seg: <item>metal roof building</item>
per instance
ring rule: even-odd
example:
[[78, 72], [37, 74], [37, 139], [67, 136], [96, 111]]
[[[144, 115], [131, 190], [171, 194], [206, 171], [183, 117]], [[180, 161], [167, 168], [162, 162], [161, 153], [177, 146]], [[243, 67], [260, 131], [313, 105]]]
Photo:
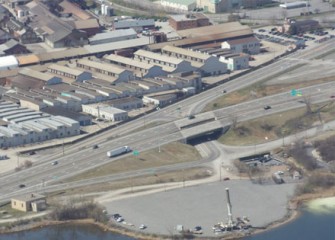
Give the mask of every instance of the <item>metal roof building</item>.
[[133, 79], [133, 74], [129, 71], [112, 64], [104, 63], [83, 59], [77, 61], [77, 67], [78, 67], [102, 74], [107, 75], [107, 76], [116, 78], [115, 82], [129, 81], [129, 80]]
[[169, 73], [182, 72], [190, 71], [194, 71], [195, 69], [196, 68], [192, 67], [190, 63], [184, 60], [176, 58], [177, 57], [170, 57], [160, 54], [144, 50], [139, 50], [134, 53], [134, 59], [136, 59], [139, 61], [143, 61], [160, 66], [162, 66], [163, 70]]
[[161, 53], [171, 56], [175, 57], [179, 59], [183, 59], [191, 63], [191, 65], [199, 70], [205, 75], [219, 75], [225, 73], [227, 70], [227, 65], [224, 63], [220, 62], [218, 58], [211, 55], [199, 52], [196, 52], [192, 50], [171, 46], [164, 46]]
[[5, 57], [0, 57], [0, 71], [3, 70], [7, 70], [15, 68], [19, 67], [18, 66], [18, 62], [15, 56], [3, 56]]
[[99, 33], [90, 38], [89, 39], [91, 45], [101, 44], [114, 42], [118, 41], [122, 41], [131, 39], [135, 39], [137, 38], [137, 34], [135, 30], [131, 28], [132, 29], [123, 29], [117, 30], [101, 33]]
[[165, 70], [164, 72], [161, 66], [159, 66], [145, 62], [144, 62], [129, 58], [113, 54], [109, 54], [111, 55], [104, 56], [104, 59], [109, 62], [126, 68], [133, 72], [135, 76], [141, 78], [154, 77], [158, 76], [167, 75], [166, 74]]
[[225, 41], [231, 39], [235, 39], [249, 36], [253, 36], [253, 30], [248, 26], [242, 25], [238, 22], [230, 22], [226, 23], [195, 28], [184, 30], [179, 31], [176, 33], [185, 39], [179, 40], [166, 42], [148, 45], [148, 49], [154, 51], [158, 51], [166, 45], [171, 45], [173, 46], [186, 48], [195, 46], [200, 45], [212, 43]]
[[45, 82], [46, 85], [49, 85], [58, 84], [62, 82], [62, 79], [58, 77], [56, 77], [48, 73], [44, 73], [28, 68], [24, 68], [19, 71], [20, 76], [21, 75], [26, 76], [37, 79], [38, 80]]
[[47, 67], [48, 72], [52, 73], [68, 78], [74, 79], [75, 81], [79, 81], [81, 82], [85, 80], [88, 80], [92, 78], [92, 73], [89, 72], [76, 69], [61, 65], [57, 64], [52, 64]]

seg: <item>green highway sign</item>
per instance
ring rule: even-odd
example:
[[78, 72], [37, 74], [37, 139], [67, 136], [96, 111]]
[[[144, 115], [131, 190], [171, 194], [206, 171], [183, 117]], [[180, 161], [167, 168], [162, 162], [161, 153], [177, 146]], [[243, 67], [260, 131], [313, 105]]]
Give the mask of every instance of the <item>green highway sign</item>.
[[134, 149], [133, 154], [134, 156], [138, 156], [139, 155], [139, 151], [135, 150]]

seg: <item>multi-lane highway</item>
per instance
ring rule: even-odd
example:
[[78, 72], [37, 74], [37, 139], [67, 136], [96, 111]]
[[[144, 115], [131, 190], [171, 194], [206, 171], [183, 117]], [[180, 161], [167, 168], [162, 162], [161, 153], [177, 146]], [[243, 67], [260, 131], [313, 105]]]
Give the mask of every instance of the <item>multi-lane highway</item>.
[[[134, 131], [143, 125], [143, 119], [139, 119], [121, 126], [109, 132], [97, 136], [67, 148], [66, 156], [56, 156], [59, 164], [54, 166], [49, 163], [56, 157], [46, 155], [45, 159], [36, 164], [32, 167], [16, 173], [7, 174], [0, 177], [3, 184], [0, 188], [1, 200], [7, 199], [16, 194], [27, 192], [42, 190], [40, 186], [44, 186], [45, 190], [56, 190], [56, 186], [52, 186], [52, 184], [60, 181], [60, 180], [105, 163], [110, 162], [118, 158], [107, 158], [106, 151], [119, 146], [127, 145], [134, 149], [141, 151], [154, 148], [167, 143], [185, 138], [185, 134], [191, 134], [203, 127], [195, 126], [196, 129], [189, 128], [181, 131], [178, 127], [178, 123], [180, 115], [175, 106], [180, 106], [184, 113], [196, 113], [202, 110], [206, 103], [218, 97], [218, 93], [223, 87], [229, 91], [237, 90], [285, 71], [285, 69], [299, 65], [299, 59], [312, 59], [319, 55], [334, 48], [335, 46], [334, 41], [332, 41], [305, 51], [294, 53], [294, 59], [282, 59], [272, 64], [243, 76], [216, 88], [214, 88], [178, 103], [177, 105], [170, 106], [145, 116], [147, 123], [154, 120], [164, 118], [164, 116], [173, 116], [176, 120], [154, 127], [140, 131]], [[288, 93], [283, 93], [239, 104], [200, 115], [211, 114], [216, 116], [216, 120], [223, 126], [229, 125], [231, 121], [231, 116], [236, 116], [239, 121], [250, 119], [299, 107], [304, 106], [297, 97], [293, 97]], [[327, 83], [302, 89], [303, 94], [309, 97], [311, 102], [329, 101], [335, 84]], [[120, 174], [112, 175], [113, 180], [131, 176], [136, 176], [140, 173], [145, 174], [147, 170], [143, 170]], [[266, 112], [262, 106], [272, 104], [272, 109]], [[57, 185], [57, 189], [70, 187], [66, 184]], [[24, 189], [19, 189], [18, 185], [22, 183], [28, 186]], [[97, 149], [94, 149], [90, 146], [97, 143], [101, 146]], [[165, 166], [157, 169], [171, 170], [172, 167]], [[176, 165], [172, 169], [180, 169], [186, 167]], [[80, 184], [89, 184], [88, 179]], [[191, 168], [191, 162], [186, 165]]]

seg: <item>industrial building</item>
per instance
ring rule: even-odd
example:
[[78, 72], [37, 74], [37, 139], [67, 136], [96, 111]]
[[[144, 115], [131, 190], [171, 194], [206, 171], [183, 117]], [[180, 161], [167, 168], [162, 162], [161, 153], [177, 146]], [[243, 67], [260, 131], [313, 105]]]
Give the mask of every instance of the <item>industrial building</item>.
[[127, 111], [126, 111], [113, 107], [103, 104], [91, 104], [89, 105], [83, 105], [82, 107], [82, 111], [98, 118], [99, 119], [103, 119], [109, 121], [123, 121], [128, 119], [128, 115]]
[[185, 48], [192, 48], [195, 46], [214, 43], [220, 43], [224, 41], [243, 38], [249, 37], [253, 36], [253, 30], [248, 26], [242, 25], [238, 22], [230, 22], [226, 23], [195, 28], [177, 31], [178, 35], [184, 39], [179, 40], [153, 44], [147, 46], [147, 48], [152, 51], [160, 51], [163, 47], [167, 45]]
[[188, 62], [184, 60], [173, 57], [164, 56], [164, 55], [144, 50], [139, 50], [134, 53], [134, 59], [140, 61], [142, 61], [160, 66], [168, 73], [186, 72], [191, 71], [195, 71], [196, 69]]
[[230, 49], [232, 52], [237, 53], [260, 54], [260, 42], [257, 38], [253, 37], [246, 37], [248, 38], [243, 38], [231, 40], [228, 40], [222, 43], [221, 47], [224, 49]]
[[99, 62], [83, 59], [77, 61], [76, 65], [78, 66], [76, 67], [82, 68], [87, 70], [105, 75], [109, 77], [113, 78], [112, 82], [115, 83], [128, 81], [133, 79], [134, 77], [132, 73], [132, 72], [111, 64]]
[[109, 55], [104, 57], [104, 60], [108, 61], [110, 63], [114, 64], [119, 65], [132, 71], [134, 75], [138, 78], [147, 78], [166, 75], [166, 74], [165, 70], [164, 72], [161, 66], [159, 66], [141, 61], [116, 55], [115, 54], [111, 54]]
[[125, 29], [132, 28], [136, 31], [140, 31], [144, 29], [144, 28], [148, 28], [150, 29], [155, 27], [155, 23], [154, 19], [126, 19], [114, 18], [113, 25], [112, 24], [113, 30], [121, 29]]
[[51, 85], [58, 84], [62, 82], [62, 79], [51, 74], [47, 73], [45, 73], [28, 68], [24, 68], [19, 71], [19, 75], [25, 76], [36, 79], [36, 80], [41, 81], [45, 83], [45, 85]]
[[171, 46], [166, 46], [162, 48], [162, 53], [166, 55], [170, 56], [190, 62], [192, 66], [198, 69], [202, 72], [203, 75], [219, 75], [225, 73], [227, 70], [227, 65], [224, 63], [219, 61], [217, 57], [207, 54], [199, 52], [194, 51], [189, 49], [185, 49], [177, 47]]
[[201, 13], [188, 13], [190, 14], [176, 15], [170, 15], [168, 21], [170, 26], [176, 30], [182, 30], [187, 29], [194, 28], [211, 25], [211, 24], [208, 17]]
[[80, 70], [57, 64], [52, 64], [47, 67], [47, 71], [51, 73], [56, 74], [60, 76], [72, 79], [76, 81], [83, 82], [81, 81], [92, 79], [92, 73], [85, 71]]
[[93, 45], [108, 43], [119, 41], [127, 40], [131, 39], [135, 39], [137, 38], [137, 34], [135, 30], [131, 28], [132, 29], [123, 29], [99, 33], [90, 38], [89, 39], [90, 44]]
[[133, 97], [129, 97], [127, 98], [117, 99], [106, 102], [109, 106], [123, 110], [128, 111], [133, 109], [137, 109], [143, 107], [143, 103], [142, 99]]
[[160, 3], [163, 7], [169, 8], [179, 12], [185, 12], [192, 11], [195, 9], [196, 5], [196, 0], [161, 0]]
[[243, 54], [243, 53], [241, 54], [235, 54], [225, 55], [220, 57], [220, 61], [226, 64], [227, 64], [227, 68], [231, 71], [240, 70], [249, 68], [249, 57], [251, 57], [247, 54]]

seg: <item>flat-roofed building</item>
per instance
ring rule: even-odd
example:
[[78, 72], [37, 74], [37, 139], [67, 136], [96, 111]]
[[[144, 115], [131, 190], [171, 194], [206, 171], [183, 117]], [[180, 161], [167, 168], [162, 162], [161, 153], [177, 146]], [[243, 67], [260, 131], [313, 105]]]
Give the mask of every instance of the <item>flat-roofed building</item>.
[[11, 200], [11, 206], [12, 208], [17, 210], [26, 212], [31, 211], [37, 212], [46, 209], [46, 197], [43, 195], [42, 195], [34, 193], [30, 194], [27, 194], [19, 196], [13, 197]]
[[134, 109], [137, 109], [143, 107], [143, 103], [142, 99], [133, 97], [129, 97], [127, 98], [116, 99], [109, 101], [105, 103], [112, 107], [113, 107], [127, 111]]
[[56, 116], [61, 116], [69, 118], [79, 122], [80, 125], [83, 126], [91, 125], [92, 123], [92, 117], [86, 114], [84, 114], [76, 112], [60, 107], [54, 107], [50, 106], [50, 107], [45, 108], [42, 110], [45, 114], [46, 113]]
[[131, 28], [132, 29], [122, 29], [111, 31], [101, 33], [97, 34], [90, 38], [89, 39], [91, 45], [103, 44], [108, 43], [114, 42], [127, 40], [131, 39], [135, 39], [137, 38], [137, 34], [135, 30]]
[[104, 59], [109, 62], [127, 68], [134, 73], [135, 76], [139, 78], [147, 78], [166, 75], [166, 74], [165, 70], [164, 72], [161, 66], [159, 66], [145, 62], [113, 54], [111, 54], [106, 56], [105, 55]]
[[73, 79], [76, 81], [83, 82], [81, 81], [92, 79], [92, 73], [85, 71], [80, 70], [57, 64], [52, 64], [47, 67], [48, 72], [62, 76], [68, 78]]
[[255, 54], [259, 54], [260, 52], [260, 41], [255, 37], [246, 37], [248, 38], [243, 38], [232, 40], [228, 40], [222, 43], [221, 47], [224, 49], [229, 49], [235, 53], [240, 53]]
[[192, 11], [195, 9], [196, 5], [196, 0], [161, 0], [160, 3], [163, 6], [169, 8], [171, 8], [178, 11], [179, 12], [185, 12]]
[[27, 76], [38, 80], [43, 82], [47, 85], [51, 85], [58, 84], [62, 82], [62, 79], [53, 75], [46, 73], [41, 72], [28, 68], [24, 68], [19, 71], [19, 73], [20, 75]]
[[97, 105], [97, 104], [89, 105], [83, 105], [83, 112], [87, 113], [100, 119], [102, 119], [112, 121], [123, 121], [128, 119], [128, 115], [127, 111], [122, 110], [117, 108], [102, 104]]
[[160, 106], [160, 107], [168, 105], [176, 101], [178, 97], [176, 91], [171, 91], [171, 93], [163, 93], [159, 95], [155, 94], [149, 95], [147, 95], [143, 97], [143, 103], [147, 104], [145, 105], [149, 105], [151, 104], [156, 106]]
[[121, 29], [125, 29], [132, 28], [136, 31], [139, 31], [145, 28], [153, 28], [155, 27], [155, 23], [154, 19], [121, 19], [117, 18], [117, 19], [114, 18], [113, 24], [112, 26], [114, 30]]
[[219, 75], [225, 73], [227, 70], [227, 65], [224, 63], [219, 61], [217, 57], [207, 54], [177, 47], [171, 46], [166, 46], [162, 48], [162, 53], [176, 58], [185, 60], [191, 63], [191, 65], [197, 69], [199, 69], [202, 74], [205, 75]]
[[184, 60], [173, 57], [171, 57], [156, 53], [144, 50], [139, 50], [134, 53], [134, 59], [140, 61], [146, 62], [152, 64], [159, 65], [157, 66], [162, 66], [162, 69], [168, 73], [172, 73], [188, 71], [192, 71], [196, 70], [190, 63]]
[[83, 59], [77, 61], [77, 67], [79, 67], [91, 71], [103, 74], [109, 77], [113, 77], [115, 78], [114, 83], [129, 81], [133, 79], [134, 78], [133, 74], [129, 71], [112, 64], [104, 63]]
[[171, 89], [171, 85], [158, 79], [161, 77], [156, 77], [154, 78], [146, 78], [140, 81], [133, 82], [145, 90], [146, 94], [149, 94], [164, 91], [169, 90]]
[[236, 54], [228, 56], [221, 56], [219, 60], [227, 64], [228, 69], [232, 71], [245, 69], [249, 68], [249, 55], [247, 54], [243, 54]]
[[182, 30], [187, 29], [194, 28], [211, 25], [211, 24], [208, 17], [207, 17], [202, 13], [187, 13], [189, 14], [177, 15], [170, 15], [168, 21], [169, 21], [169, 25], [176, 30]]

